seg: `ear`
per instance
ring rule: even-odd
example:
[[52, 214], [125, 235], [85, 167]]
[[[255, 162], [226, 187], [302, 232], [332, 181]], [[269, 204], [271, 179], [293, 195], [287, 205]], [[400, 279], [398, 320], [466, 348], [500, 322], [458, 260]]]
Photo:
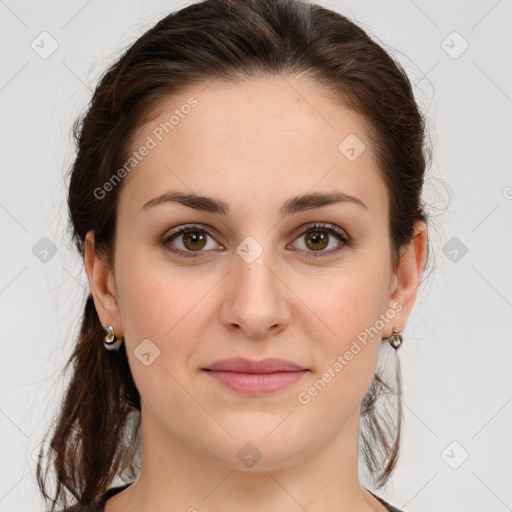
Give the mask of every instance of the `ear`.
[[96, 310], [103, 327], [113, 326], [115, 335], [119, 338], [123, 335], [120, 312], [118, 307], [113, 270], [108, 263], [105, 256], [95, 251], [94, 231], [89, 231], [86, 236], [85, 245], [85, 267], [89, 282]]
[[422, 221], [418, 221], [414, 227], [414, 235], [409, 245], [403, 251], [399, 263], [392, 280], [393, 284], [391, 289], [388, 303], [388, 307], [391, 308], [393, 303], [397, 302], [401, 304], [402, 308], [396, 315], [394, 319], [389, 326], [389, 333], [383, 334], [383, 336], [387, 337], [391, 336], [393, 327], [399, 332], [403, 332], [406, 326], [407, 321], [416, 299], [421, 277], [426, 264], [428, 247], [427, 245], [428, 235], [428, 231], [426, 223]]

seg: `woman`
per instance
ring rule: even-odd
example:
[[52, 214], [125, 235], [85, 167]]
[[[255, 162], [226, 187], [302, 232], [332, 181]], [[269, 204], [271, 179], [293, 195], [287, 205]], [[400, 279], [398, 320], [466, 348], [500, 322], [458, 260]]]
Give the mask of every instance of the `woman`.
[[[410, 83], [403, 69], [357, 25], [339, 14], [319, 6], [292, 0], [205, 0], [167, 16], [139, 38], [102, 77], [87, 111], [75, 128], [77, 155], [71, 170], [68, 203], [75, 242], [83, 258], [90, 286], [76, 348], [70, 359], [74, 372], [50, 442], [57, 476], [56, 491], [50, 496], [39, 466], [38, 480], [43, 495], [65, 509], [113, 512], [204, 511], [398, 511], [359, 482], [359, 457], [377, 489], [389, 480], [398, 458], [400, 435], [400, 378], [397, 354], [428, 258], [427, 217], [420, 197], [427, 163], [423, 117], [415, 102]], [[389, 379], [378, 365], [379, 353], [397, 367]], [[389, 405], [382, 400], [385, 392], [398, 399]], [[111, 486], [117, 476], [125, 485]]]

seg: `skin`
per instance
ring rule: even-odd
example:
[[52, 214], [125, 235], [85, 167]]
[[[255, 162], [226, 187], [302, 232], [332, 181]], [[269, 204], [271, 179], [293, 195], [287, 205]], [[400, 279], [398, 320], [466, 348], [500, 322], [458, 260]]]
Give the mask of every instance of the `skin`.
[[[105, 512], [222, 511], [385, 511], [385, 507], [365, 490], [358, 479], [357, 446], [360, 405], [374, 374], [383, 337], [405, 329], [426, 260], [427, 226], [420, 222], [396, 272], [392, 270], [388, 230], [388, 198], [362, 117], [340, 105], [319, 85], [290, 76], [258, 79], [228, 85], [216, 82], [194, 86], [162, 103], [157, 117], [137, 130], [132, 149], [138, 149], [155, 127], [193, 96], [199, 103], [123, 180], [119, 196], [114, 269], [95, 251], [92, 231], [88, 234], [85, 264], [99, 317], [104, 326], [112, 324], [118, 337], [124, 336], [131, 370], [141, 396], [143, 440], [142, 470], [135, 484], [107, 501]], [[310, 370], [301, 380], [274, 394], [247, 397], [220, 386], [200, 370], [218, 359], [237, 356], [261, 359], [274, 356], [293, 361]], [[297, 401], [297, 394], [311, 387], [365, 329], [374, 325], [380, 314], [393, 309], [394, 302], [402, 309], [390, 320], [306, 406]], [[140, 212], [141, 205], [169, 189], [219, 198], [230, 205], [230, 216], [195, 210], [175, 203], [168, 203]], [[290, 197], [308, 192], [331, 192], [336, 189], [361, 198], [368, 209], [347, 202], [281, 216], [278, 209]], [[203, 252], [196, 259], [172, 254], [159, 245], [172, 228], [193, 223], [212, 227], [216, 237], [206, 235], [206, 244], [185, 245], [183, 234], [167, 244], [176, 250]], [[344, 230], [356, 241], [352, 247], [344, 246], [330, 233], [328, 247], [308, 242], [308, 222], [327, 222]], [[349, 161], [337, 147], [350, 134], [355, 134], [367, 147], [355, 161]], [[262, 254], [249, 264], [235, 250], [247, 236], [252, 236], [262, 248]], [[161, 355], [146, 367], [133, 352], [145, 338], [159, 348]], [[236, 454], [249, 441], [263, 454], [255, 466], [245, 467]], [[319, 247], [325, 253], [340, 248], [339, 252], [314, 259], [303, 256]]]

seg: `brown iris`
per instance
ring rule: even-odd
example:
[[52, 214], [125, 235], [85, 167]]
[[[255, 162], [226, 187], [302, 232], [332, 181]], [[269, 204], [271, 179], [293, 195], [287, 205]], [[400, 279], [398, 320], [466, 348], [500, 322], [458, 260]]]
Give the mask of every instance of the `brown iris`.
[[[204, 246], [206, 241], [206, 235], [198, 231], [189, 231], [182, 234], [184, 246], [188, 249], [193, 251], [197, 250], [201, 250]], [[200, 246], [194, 246], [194, 244], [198, 244], [199, 242]], [[188, 245], [191, 244], [191, 246]]]
[[314, 231], [309, 231], [305, 238], [306, 238], [306, 245], [310, 242], [317, 245], [312, 247], [308, 245], [309, 248], [314, 249], [323, 249], [327, 246], [328, 242], [329, 236], [328, 234], [322, 231], [318, 230], [312, 230]]

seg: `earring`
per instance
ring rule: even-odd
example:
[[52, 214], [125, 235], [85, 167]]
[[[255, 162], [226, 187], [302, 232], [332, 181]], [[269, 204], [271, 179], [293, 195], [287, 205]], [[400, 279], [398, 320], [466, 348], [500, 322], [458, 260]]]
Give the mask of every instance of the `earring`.
[[394, 349], [397, 350], [402, 344], [403, 340], [402, 335], [395, 329], [397, 328], [393, 328], [393, 334], [389, 337], [388, 338], [384, 337], [383, 340], [387, 340]]
[[117, 338], [114, 333], [113, 327], [114, 326], [110, 325], [106, 328], [104, 328], [107, 333], [104, 338], [104, 346], [108, 351], [118, 350], [122, 344], [123, 338]]

